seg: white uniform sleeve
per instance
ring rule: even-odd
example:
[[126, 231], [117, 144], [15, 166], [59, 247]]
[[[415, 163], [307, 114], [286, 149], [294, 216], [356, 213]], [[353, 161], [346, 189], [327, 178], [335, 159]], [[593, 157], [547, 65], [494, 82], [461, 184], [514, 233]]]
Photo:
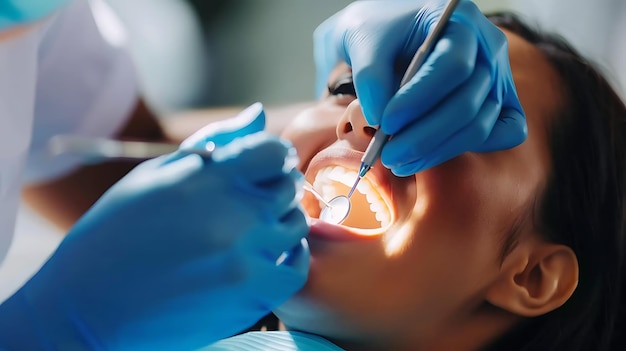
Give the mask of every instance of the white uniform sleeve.
[[33, 136], [25, 173], [25, 182], [41, 182], [61, 176], [80, 166], [81, 160], [75, 156], [64, 156], [51, 158], [46, 148], [51, 137], [58, 134], [75, 134], [84, 136], [107, 137], [116, 133], [125, 123], [138, 99], [136, 73], [127, 50], [121, 45], [120, 40], [107, 40], [113, 37], [107, 33], [116, 33], [115, 39], [119, 39], [123, 30], [116, 21], [97, 22], [87, 0], [77, 0], [61, 12], [43, 37], [39, 53], [39, 67], [35, 106]]
[[21, 184], [20, 179], [31, 136], [33, 117], [33, 106], [35, 98], [36, 73], [37, 69], [37, 50], [41, 33], [40, 29], [33, 29], [26, 34], [10, 40], [0, 41], [0, 261], [3, 260], [10, 245], [13, 233]]

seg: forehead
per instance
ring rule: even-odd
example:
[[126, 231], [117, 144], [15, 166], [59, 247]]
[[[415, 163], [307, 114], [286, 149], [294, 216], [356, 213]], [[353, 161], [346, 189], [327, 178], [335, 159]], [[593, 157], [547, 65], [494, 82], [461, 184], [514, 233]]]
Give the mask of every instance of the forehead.
[[503, 28], [508, 40], [509, 58], [513, 78], [519, 99], [526, 115], [529, 128], [529, 137], [534, 126], [541, 126], [542, 130], [547, 130], [550, 119], [558, 109], [562, 102], [560, 91], [561, 78], [541, 50], [518, 35]]

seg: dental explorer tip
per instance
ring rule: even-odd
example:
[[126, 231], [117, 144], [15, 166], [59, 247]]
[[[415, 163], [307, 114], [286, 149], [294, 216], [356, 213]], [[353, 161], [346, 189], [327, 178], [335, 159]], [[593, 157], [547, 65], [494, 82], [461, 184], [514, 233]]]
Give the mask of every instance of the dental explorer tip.
[[368, 163], [362, 162], [360, 166], [360, 167], [357, 178], [355, 182], [349, 192], [347, 196], [349, 198], [350, 198], [356, 189], [360, 181], [365, 175], [369, 170], [372, 167], [367, 164]]
[[356, 189], [356, 188], [360, 181], [362, 177], [359, 175], [356, 180], [349, 192], [347, 196], [349, 198], [350, 198]]

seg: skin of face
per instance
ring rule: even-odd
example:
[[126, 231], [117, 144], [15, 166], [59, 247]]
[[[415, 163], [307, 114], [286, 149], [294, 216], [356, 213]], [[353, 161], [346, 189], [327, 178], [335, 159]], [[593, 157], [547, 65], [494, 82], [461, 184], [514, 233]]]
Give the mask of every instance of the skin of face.
[[[306, 331], [324, 336], [347, 349], [425, 349], [434, 350], [463, 345], [456, 350], [470, 349], [511, 327], [518, 319], [514, 315], [486, 305], [485, 296], [509, 263], [502, 255], [503, 243], [510, 231], [517, 226], [530, 241], [537, 238], [524, 219], [535, 205], [550, 172], [550, 159], [547, 141], [549, 115], [557, 106], [558, 77], [547, 61], [537, 49], [519, 37], [507, 32], [511, 67], [518, 94], [527, 117], [528, 139], [519, 146], [508, 150], [489, 153], [466, 153], [440, 165], [409, 177], [397, 178], [379, 163], [368, 174], [380, 194], [390, 205], [393, 221], [387, 228], [362, 231], [344, 226], [333, 226], [313, 219], [310, 234], [311, 264], [307, 284], [298, 294], [275, 312], [288, 328]], [[358, 170], [360, 158], [370, 140], [372, 131], [364, 120], [358, 99], [350, 94], [324, 97], [318, 105], [301, 113], [281, 135], [292, 141], [298, 150], [302, 169], [309, 181], [313, 182], [317, 170], [329, 165], [340, 165], [347, 169]], [[303, 203], [312, 218], [318, 215], [319, 207], [311, 196], [305, 196]], [[344, 63], [336, 68], [329, 79], [330, 84], [350, 70]]]

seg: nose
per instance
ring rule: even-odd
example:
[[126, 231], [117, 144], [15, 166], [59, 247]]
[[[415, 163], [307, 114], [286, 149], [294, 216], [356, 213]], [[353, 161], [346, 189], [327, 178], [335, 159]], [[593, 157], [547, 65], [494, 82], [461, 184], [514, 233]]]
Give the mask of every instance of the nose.
[[371, 139], [375, 133], [376, 129], [368, 125], [364, 117], [359, 100], [357, 99], [349, 104], [337, 126], [336, 132], [339, 140], [347, 140], [355, 150], [365, 151]]

